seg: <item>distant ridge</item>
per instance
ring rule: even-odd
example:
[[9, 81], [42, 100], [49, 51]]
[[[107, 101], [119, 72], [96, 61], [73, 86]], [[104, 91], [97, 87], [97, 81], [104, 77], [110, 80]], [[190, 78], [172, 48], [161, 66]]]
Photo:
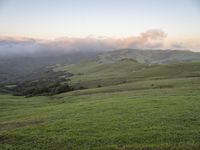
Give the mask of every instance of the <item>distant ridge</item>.
[[136, 60], [141, 63], [158, 64], [172, 63], [176, 62], [187, 61], [199, 61], [200, 59], [200, 52], [194, 52], [187, 50], [149, 50], [131, 49], [121, 49], [113, 51], [103, 53], [100, 57], [105, 61], [112, 61], [119, 60], [125, 58], [131, 58]]

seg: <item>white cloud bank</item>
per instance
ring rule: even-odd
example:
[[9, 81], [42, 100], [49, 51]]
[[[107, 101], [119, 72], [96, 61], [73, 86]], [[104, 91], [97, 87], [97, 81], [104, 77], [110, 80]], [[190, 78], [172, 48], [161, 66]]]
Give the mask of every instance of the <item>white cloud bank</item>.
[[45, 54], [48, 54], [48, 52], [52, 52], [56, 53], [63, 52], [70, 53], [68, 52], [91, 51], [106, 51], [110, 50], [126, 48], [143, 49], [187, 49], [194, 50], [198, 51], [198, 48], [200, 48], [200, 45], [196, 44], [181, 43], [176, 41], [170, 42], [166, 42], [167, 34], [161, 30], [153, 29], [154, 30], [149, 30], [140, 34], [141, 35], [131, 37], [123, 38], [96, 37], [76, 38], [68, 38], [68, 37], [56, 39], [51, 41], [45, 40], [40, 40], [28, 38], [18, 38], [4, 37], [0, 37], [0, 56], [10, 55], [25, 54], [30, 54], [38, 52]]

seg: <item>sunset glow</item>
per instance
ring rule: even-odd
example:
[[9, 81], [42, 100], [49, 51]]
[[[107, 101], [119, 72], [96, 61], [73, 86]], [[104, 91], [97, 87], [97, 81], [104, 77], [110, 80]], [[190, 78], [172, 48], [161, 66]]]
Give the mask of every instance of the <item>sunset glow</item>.
[[59, 1], [39, 0], [30, 1], [24, 0], [0, 0], [0, 17], [1, 21], [0, 26], [0, 37], [24, 37], [49, 40], [57, 39], [62, 37], [81, 38], [91, 37], [122, 38], [127, 39], [133, 37], [132, 42], [137, 35], [138, 36], [143, 32], [150, 30], [158, 30], [163, 31], [166, 35], [162, 40], [167, 49], [172, 45], [180, 44], [184, 48], [189, 48], [193, 50], [199, 50], [200, 46], [200, 32], [199, 28], [200, 24], [200, 4], [198, 0], [158, 0], [154, 1], [144, 0], [86, 0], [79, 0], [57, 0]]

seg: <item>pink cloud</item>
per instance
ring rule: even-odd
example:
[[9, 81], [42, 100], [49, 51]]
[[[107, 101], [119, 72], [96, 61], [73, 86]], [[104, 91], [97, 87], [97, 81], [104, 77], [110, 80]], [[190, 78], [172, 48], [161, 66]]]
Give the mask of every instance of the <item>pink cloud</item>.
[[164, 48], [173, 49], [190, 49], [195, 50], [199, 48], [200, 48], [200, 45], [198, 44], [185, 43], [177, 41], [173, 41], [169, 43], [166, 44], [166, 40], [167, 34], [163, 31], [158, 29], [155, 29], [151, 30], [147, 30], [146, 32], [142, 32], [141, 35], [123, 38], [96, 37], [76, 38], [72, 38], [66, 37], [53, 40], [50, 41], [46, 40], [41, 40], [29, 38], [16, 38], [0, 37], [0, 55], [17, 54], [21, 54], [39, 52], [47, 53], [50, 52], [64, 52], [68, 53], [68, 52], [91, 51], [106, 51], [110, 50], [126, 48], [149, 49], [166, 49]]

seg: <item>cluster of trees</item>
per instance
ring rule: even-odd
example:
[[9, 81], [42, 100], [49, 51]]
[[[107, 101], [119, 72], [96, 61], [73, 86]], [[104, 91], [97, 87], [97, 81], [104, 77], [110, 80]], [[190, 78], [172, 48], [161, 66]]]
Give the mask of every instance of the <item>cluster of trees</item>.
[[34, 81], [26, 82], [19, 84], [15, 87], [12, 90], [14, 95], [34, 96], [41, 95], [51, 95], [58, 94], [64, 92], [72, 91], [74, 89], [67, 84], [69, 83], [64, 82], [59, 81], [61, 80], [37, 80], [39, 81]]
[[73, 89], [68, 83], [70, 77], [74, 75], [73, 74], [64, 72], [55, 72], [50, 68], [45, 68], [38, 70], [38, 71], [28, 75], [17, 78], [14, 80], [7, 81], [5, 84], [1, 84], [0, 87], [0, 92], [9, 93], [19, 96], [30, 96], [47, 95], [51, 95], [58, 94], [64, 92], [72, 91]]

